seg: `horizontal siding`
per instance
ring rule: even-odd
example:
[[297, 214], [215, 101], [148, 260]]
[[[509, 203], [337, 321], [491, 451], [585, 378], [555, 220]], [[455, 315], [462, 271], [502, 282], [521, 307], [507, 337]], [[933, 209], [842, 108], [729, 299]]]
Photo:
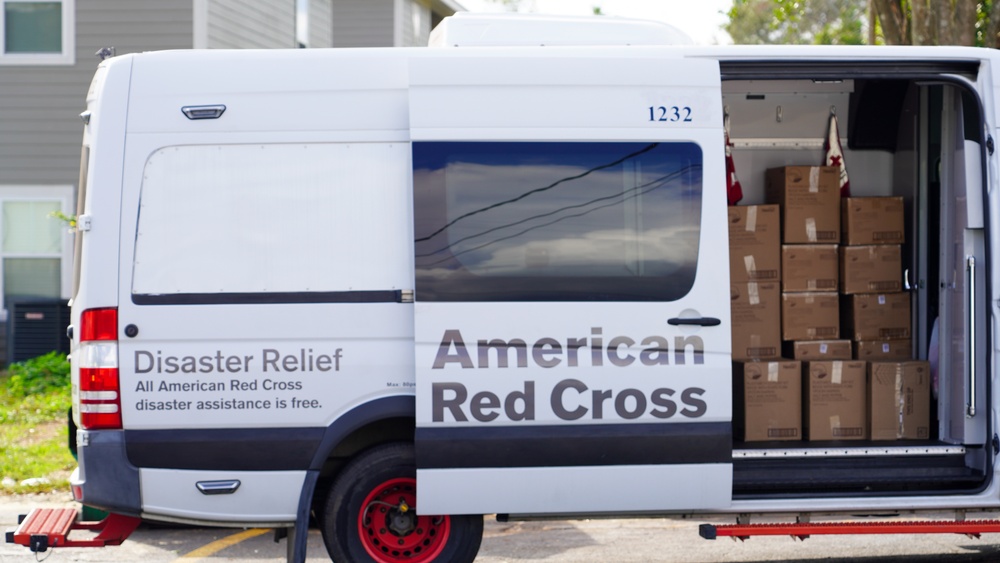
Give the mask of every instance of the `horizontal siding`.
[[158, 0], [154, 2], [136, 2], [132, 0], [77, 0], [76, 5], [76, 58], [73, 66], [0, 66], [0, 184], [77, 184], [83, 123], [78, 116], [85, 108], [85, 99], [91, 79], [99, 61], [95, 54], [102, 47], [115, 46], [117, 54], [152, 50], [184, 48], [192, 45], [192, 0]]
[[425, 46], [427, 45], [431, 28], [432, 14], [429, 6], [417, 0], [404, 0], [404, 12], [403, 19], [400, 23], [403, 31], [403, 43], [401, 46], [407, 47], [414, 46]]
[[209, 0], [208, 9], [208, 48], [295, 48], [295, 0], [279, 2], [272, 0]]
[[314, 48], [324, 48], [333, 46], [333, 39], [332, 35], [333, 29], [332, 0], [310, 0], [309, 5], [309, 47]]
[[394, 0], [333, 0], [333, 47], [392, 47], [394, 40], [393, 26], [394, 18]]

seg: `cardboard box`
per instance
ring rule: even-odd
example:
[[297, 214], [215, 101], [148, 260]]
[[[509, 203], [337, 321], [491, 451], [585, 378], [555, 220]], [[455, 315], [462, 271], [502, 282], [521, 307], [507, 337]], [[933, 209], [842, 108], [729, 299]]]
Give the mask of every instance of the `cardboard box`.
[[732, 352], [733, 359], [741, 360], [752, 359], [774, 359], [780, 357], [781, 338], [780, 329], [781, 325], [780, 318], [781, 302], [779, 282], [745, 282], [731, 284]]
[[844, 336], [856, 342], [876, 340], [894, 340], [907, 339], [911, 337], [910, 312], [910, 293], [889, 293], [887, 294], [861, 294], [845, 296], [847, 302], [844, 308]]
[[746, 441], [802, 440], [802, 373], [801, 362], [786, 360], [759, 362], [734, 362], [734, 433], [736, 438]]
[[766, 199], [768, 203], [776, 203], [781, 206], [782, 220], [782, 242], [789, 244], [834, 243], [840, 242], [840, 204], [839, 169], [835, 167], [799, 166], [787, 166], [767, 170], [765, 178]]
[[830, 339], [839, 339], [840, 329], [839, 295], [835, 293], [823, 292], [806, 292], [802, 293], [782, 293], [781, 320], [782, 340], [792, 341]]
[[848, 360], [855, 359], [852, 354], [852, 342], [848, 340], [821, 340], [817, 341], [806, 341], [784, 342], [784, 354], [794, 359], [803, 361], [824, 360]]
[[864, 198], [842, 198], [841, 205], [842, 236], [841, 243], [849, 245], [864, 245], [901, 244], [905, 242], [904, 202], [902, 197], [866, 197]]
[[913, 359], [912, 348], [912, 343], [910, 339], [895, 339], [897, 340], [874, 341], [864, 341], [856, 342], [854, 346], [854, 359], [864, 360], [869, 362], [878, 361], [905, 361]]
[[867, 427], [868, 411], [866, 407], [866, 363], [862, 361], [814, 361], [805, 363], [804, 422], [807, 439], [811, 441], [828, 440], [866, 440], [868, 435]]
[[840, 274], [840, 292], [844, 294], [869, 293], [888, 293], [902, 291], [902, 274], [901, 247], [897, 245], [869, 245], [865, 246], [840, 246], [839, 270]]
[[732, 282], [761, 281], [777, 281], [781, 279], [780, 234], [780, 211], [778, 205], [754, 205], [728, 207], [730, 256], [730, 277]]
[[781, 249], [782, 277], [782, 291], [786, 292], [837, 291], [839, 282], [838, 245], [782, 245]]
[[908, 361], [906, 362], [877, 362], [870, 364], [868, 381], [869, 411], [871, 435], [871, 440], [930, 439], [930, 368], [928, 363], [923, 361]]

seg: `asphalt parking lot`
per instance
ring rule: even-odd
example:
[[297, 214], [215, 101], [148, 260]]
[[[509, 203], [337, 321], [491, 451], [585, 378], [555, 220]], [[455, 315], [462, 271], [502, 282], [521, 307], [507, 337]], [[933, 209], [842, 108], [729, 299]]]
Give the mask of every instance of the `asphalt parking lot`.
[[[726, 519], [626, 519], [516, 522], [502, 523], [488, 517], [482, 546], [477, 562], [487, 563], [586, 562], [759, 562], [770, 561], [803, 562], [956, 563], [1000, 561], [1000, 534], [989, 534], [977, 539], [953, 535], [818, 536], [802, 541], [786, 537], [758, 537], [743, 543], [726, 538], [713, 541], [700, 539], [697, 525], [706, 522], [725, 523]], [[3, 544], [0, 548], [0, 563], [29, 562], [43, 559], [51, 563], [70, 562], [128, 562], [159, 563], [228, 562], [275, 563], [285, 561], [285, 542], [275, 543], [273, 531], [258, 529], [243, 530], [143, 525], [122, 546], [103, 548], [64, 548], [35, 555], [22, 546]], [[15, 527], [17, 514], [25, 512], [34, 506], [73, 506], [65, 494], [0, 498], [0, 524], [6, 529]], [[311, 530], [309, 538], [308, 563], [329, 561], [318, 530]]]

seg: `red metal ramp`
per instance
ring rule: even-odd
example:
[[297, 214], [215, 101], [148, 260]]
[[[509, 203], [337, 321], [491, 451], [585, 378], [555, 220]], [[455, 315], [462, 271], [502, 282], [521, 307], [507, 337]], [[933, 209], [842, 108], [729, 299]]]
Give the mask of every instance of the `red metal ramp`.
[[[77, 521], [78, 510], [71, 508], [36, 508], [21, 519], [17, 529], [6, 533], [6, 543], [13, 543], [28, 547], [32, 552], [43, 552], [50, 548], [63, 547], [101, 547], [111, 545], [119, 545], [134, 531], [141, 521], [139, 518], [114, 514], [110, 514], [101, 521], [89, 522]], [[97, 532], [94, 536], [84, 539], [72, 539], [68, 537], [72, 530], [86, 530]]]
[[721, 525], [703, 524], [699, 527], [699, 534], [706, 539], [715, 539], [722, 536], [745, 540], [753, 536], [767, 536], [786, 535], [800, 539], [805, 539], [812, 535], [893, 534], [924, 534], [953, 533], [976, 537], [984, 533], [1000, 533], [1000, 520], [957, 520], [955, 521], [903, 521], [869, 522], [774, 523]]

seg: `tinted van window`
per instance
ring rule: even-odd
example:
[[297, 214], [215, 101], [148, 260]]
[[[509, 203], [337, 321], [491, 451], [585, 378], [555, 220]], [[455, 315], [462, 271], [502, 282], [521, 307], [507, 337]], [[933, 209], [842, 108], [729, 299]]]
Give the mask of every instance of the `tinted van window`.
[[702, 186], [702, 152], [695, 143], [453, 142], [417, 142], [413, 143], [416, 298], [421, 301], [672, 301], [684, 296], [693, 286], [698, 253]]

